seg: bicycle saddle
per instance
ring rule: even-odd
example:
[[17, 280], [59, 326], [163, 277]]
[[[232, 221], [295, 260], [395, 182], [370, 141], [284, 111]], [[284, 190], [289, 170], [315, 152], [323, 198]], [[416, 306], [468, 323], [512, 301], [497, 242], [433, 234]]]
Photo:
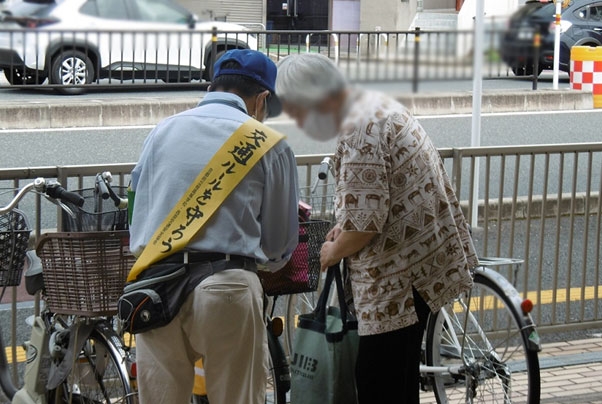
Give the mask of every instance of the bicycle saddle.
[[41, 260], [32, 249], [26, 252], [26, 258], [24, 263], [25, 275], [25, 285], [27, 293], [33, 296], [44, 288]]

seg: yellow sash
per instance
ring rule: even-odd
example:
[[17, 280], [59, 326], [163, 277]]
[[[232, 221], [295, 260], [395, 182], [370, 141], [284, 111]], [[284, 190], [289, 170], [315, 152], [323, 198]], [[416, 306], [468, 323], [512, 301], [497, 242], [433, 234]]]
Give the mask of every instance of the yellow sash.
[[285, 137], [254, 119], [249, 119], [240, 126], [221, 147], [197, 177], [156, 231], [130, 271], [127, 280], [129, 282], [134, 281], [140, 273], [151, 265], [183, 249], [189, 241], [204, 225], [236, 186], [267, 151]]

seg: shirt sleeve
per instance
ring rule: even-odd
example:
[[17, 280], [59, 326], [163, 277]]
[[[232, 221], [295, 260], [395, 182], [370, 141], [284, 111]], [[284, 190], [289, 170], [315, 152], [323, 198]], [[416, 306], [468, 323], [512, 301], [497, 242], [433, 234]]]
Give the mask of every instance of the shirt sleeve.
[[266, 176], [260, 222], [262, 231], [261, 240], [261, 247], [268, 259], [266, 266], [268, 271], [275, 271], [283, 267], [288, 261], [297, 245], [299, 236], [298, 209], [299, 196], [298, 191], [298, 180], [295, 157], [291, 149], [283, 140], [281, 145], [275, 146], [273, 157], [267, 161]]
[[[340, 166], [338, 176], [336, 193], [338, 201], [337, 220], [343, 231], [356, 231], [378, 233], [382, 233], [387, 219], [389, 207], [388, 164], [384, 157], [383, 146], [379, 141], [387, 136], [368, 136], [360, 132], [359, 137], [352, 142], [339, 144], [339, 150]], [[370, 130], [375, 131], [372, 125]]]

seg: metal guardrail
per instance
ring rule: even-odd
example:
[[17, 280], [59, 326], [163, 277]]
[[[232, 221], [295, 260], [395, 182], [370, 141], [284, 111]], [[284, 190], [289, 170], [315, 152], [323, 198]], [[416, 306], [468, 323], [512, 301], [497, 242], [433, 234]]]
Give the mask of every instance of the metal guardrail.
[[[64, 90], [81, 90], [88, 86], [109, 85], [136, 87], [152, 85], [159, 86], [199, 85], [207, 82], [211, 73], [209, 68], [225, 49], [236, 47], [249, 47], [266, 53], [276, 61], [292, 53], [319, 52], [332, 57], [351, 82], [382, 81], [412, 81], [414, 91], [418, 91], [418, 82], [429, 80], [471, 79], [473, 75], [472, 48], [475, 33], [471, 30], [423, 31], [417, 28], [410, 31], [320, 31], [252, 30], [241, 32], [201, 31], [139, 31], [117, 30], [110, 31], [84, 30], [61, 31], [24, 29], [0, 30], [0, 64], [9, 82], [19, 86], [35, 87], [42, 84]], [[499, 43], [502, 32], [495, 24], [485, 32], [487, 37], [484, 78], [505, 77], [513, 75], [500, 58]], [[73, 80], [68, 86], [61, 83], [71, 75]]]
[[[474, 229], [475, 242], [479, 256], [500, 256], [524, 259], [524, 265], [517, 272], [512, 268], [500, 268], [506, 276], [512, 278], [520, 291], [535, 302], [534, 318], [542, 332], [554, 332], [602, 326], [602, 267], [602, 205], [599, 200], [602, 186], [602, 147], [602, 143], [517, 146], [441, 149], [440, 151], [466, 215]], [[97, 172], [108, 170], [112, 172], [117, 185], [127, 185], [134, 163], [123, 164], [4, 169], [0, 170], [0, 188], [14, 188], [38, 176], [57, 179], [70, 190], [90, 187]], [[29, 215], [37, 236], [45, 229], [59, 227], [59, 212], [39, 197], [25, 199], [20, 207]], [[324, 155], [297, 156], [301, 187], [308, 187], [312, 185]], [[9, 197], [0, 194], [0, 205]], [[472, 215], [474, 208], [478, 214]]]

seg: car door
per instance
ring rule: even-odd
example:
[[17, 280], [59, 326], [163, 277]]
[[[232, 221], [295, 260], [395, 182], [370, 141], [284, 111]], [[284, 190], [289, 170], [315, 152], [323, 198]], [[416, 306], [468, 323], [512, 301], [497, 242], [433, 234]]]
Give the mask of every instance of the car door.
[[602, 44], [602, 2], [597, 2], [590, 5], [589, 8], [589, 13], [587, 21], [589, 28], [589, 34], [593, 40], [595, 40], [598, 44]]
[[602, 44], [602, 1], [598, 1], [583, 6], [574, 11], [573, 16], [573, 25], [570, 33], [573, 40], [574, 46], [587, 45], [597, 45]]
[[113, 72], [120, 71], [132, 71], [135, 60], [133, 55], [135, 42], [135, 36], [129, 31], [133, 29], [131, 22], [131, 12], [126, 1], [118, 0], [86, 0], [79, 10], [81, 18], [80, 25], [85, 24], [84, 28], [89, 31], [86, 35], [88, 41], [94, 43], [99, 54], [99, 64], [102, 69]]
[[[128, 0], [133, 14], [133, 24], [145, 28], [145, 45], [137, 47], [134, 52], [137, 58], [144, 58], [155, 63], [157, 69], [169, 74], [173, 78], [183, 76], [180, 80], [195, 78], [199, 78], [202, 67], [202, 44], [210, 40], [210, 34], [196, 32], [193, 28], [196, 23], [195, 17], [187, 10], [168, 0]], [[138, 40], [135, 44], [140, 45]]]

